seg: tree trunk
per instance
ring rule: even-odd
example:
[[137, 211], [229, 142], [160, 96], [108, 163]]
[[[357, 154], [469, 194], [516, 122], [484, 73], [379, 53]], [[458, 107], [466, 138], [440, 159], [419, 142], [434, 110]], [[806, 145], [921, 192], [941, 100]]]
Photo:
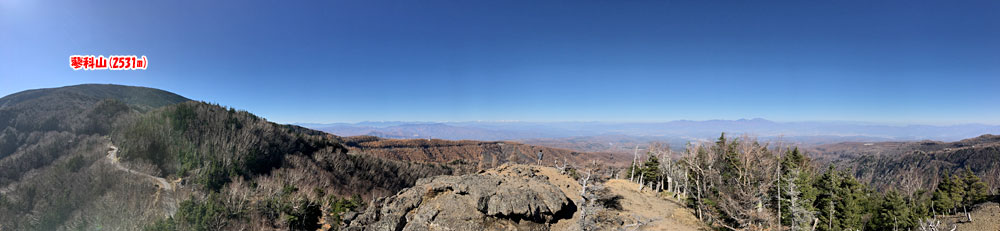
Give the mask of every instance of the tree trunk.
[[967, 218], [968, 223], [973, 221], [970, 213], [968, 212], [967, 207], [968, 206], [963, 205], [963, 209], [966, 214]]
[[637, 163], [637, 158], [638, 144], [635, 148], [633, 158], [633, 162], [631, 167], [630, 182], [635, 182], [634, 179], [635, 166]]
[[897, 227], [898, 221], [896, 217], [894, 215], [893, 218], [894, 221], [893, 226], [893, 231], [897, 231]]
[[697, 208], [698, 210], [698, 217], [700, 221], [704, 221], [702, 209], [703, 205], [702, 198], [702, 193], [701, 184], [700, 180], [696, 182], [696, 197], [698, 204]]
[[669, 192], [675, 192], [677, 191], [672, 188], [670, 187], [676, 187], [674, 184], [673, 186], [672, 177], [668, 176], [665, 178], [667, 179], [666, 186], [666, 190]]
[[689, 182], [689, 176], [688, 172], [685, 172], [685, 176], [683, 190], [682, 194], [685, 198], [687, 195], [687, 193], [689, 189], [689, 185], [688, 180]]
[[835, 209], [834, 211], [833, 201], [831, 200], [829, 204], [830, 210], [830, 215], [828, 227], [828, 230], [833, 230], [832, 227], [832, 222], [834, 217]]
[[782, 214], [781, 213], [781, 197], [780, 191], [781, 188], [780, 181], [782, 177], [781, 170], [781, 165], [780, 161], [781, 159], [781, 155], [779, 151], [777, 170], [777, 182], [776, 180], [777, 187], [777, 191], [776, 195], [777, 201], [777, 231], [781, 231], [782, 226], [781, 219]]
[[642, 192], [643, 187], [645, 182], [644, 181], [644, 172], [640, 174], [639, 183], [639, 189], [638, 187], [639, 192]]
[[934, 201], [931, 201], [932, 216], [936, 216], [935, 217], [937, 216], [934, 206], [935, 208], [934, 203]]

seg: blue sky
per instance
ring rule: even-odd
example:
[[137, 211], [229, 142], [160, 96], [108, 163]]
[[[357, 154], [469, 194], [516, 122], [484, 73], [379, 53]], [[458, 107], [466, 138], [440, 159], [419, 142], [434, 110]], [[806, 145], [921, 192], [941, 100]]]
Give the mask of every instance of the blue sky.
[[[374, 120], [437, 121], [493, 120], [550, 121], [649, 121], [763, 118], [780, 121], [834, 120], [934, 124], [977, 123], [1000, 124], [1000, 7], [999, 1], [692, 1], [146, 1], [56, 1], [0, 0], [0, 96], [28, 89], [87, 83], [110, 83], [154, 87], [202, 100], [244, 109], [277, 122], [348, 122]], [[150, 66], [146, 71], [73, 71], [68, 65], [69, 55], [146, 55]]]

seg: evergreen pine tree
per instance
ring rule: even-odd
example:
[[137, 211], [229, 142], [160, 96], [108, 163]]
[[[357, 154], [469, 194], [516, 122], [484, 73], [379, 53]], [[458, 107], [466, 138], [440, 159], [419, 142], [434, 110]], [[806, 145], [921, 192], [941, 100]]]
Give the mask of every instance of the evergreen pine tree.
[[862, 220], [866, 211], [864, 207], [864, 201], [866, 197], [864, 191], [865, 187], [851, 175], [843, 171], [838, 171], [831, 165], [826, 172], [817, 179], [814, 185], [817, 192], [817, 196], [814, 203], [819, 221], [817, 226], [817, 230], [860, 230], [862, 227]]
[[962, 179], [964, 186], [964, 196], [962, 201], [964, 205], [972, 205], [981, 201], [985, 199], [987, 195], [987, 187], [983, 181], [977, 176], [968, 168], [966, 168], [963, 174]]
[[921, 189], [918, 190], [911, 196], [912, 200], [910, 201], [913, 215], [918, 218], [931, 217], [934, 215], [931, 212], [931, 194], [927, 190]]
[[956, 205], [957, 203], [952, 195], [960, 187], [952, 179], [952, 178], [948, 172], [946, 172], [942, 175], [941, 180], [938, 184], [937, 188], [934, 192], [932, 196], [932, 201], [933, 207], [935, 212], [939, 214], [950, 214], [952, 210]]
[[966, 167], [962, 177], [963, 190], [961, 203], [962, 209], [966, 216], [968, 221], [973, 221], [971, 215], [968, 211], [968, 207], [969, 207], [985, 199], [987, 194], [986, 189], [986, 185], [968, 167]]
[[[783, 155], [781, 162], [781, 176], [777, 185], [782, 188], [779, 195], [781, 204], [780, 208], [781, 220], [782, 225], [794, 227], [801, 224], [797, 224], [794, 222], [807, 222], [811, 224], [815, 209], [812, 206], [816, 196], [816, 191], [813, 187], [809, 174], [807, 174], [808, 158], [801, 154], [797, 148], [796, 148]], [[794, 207], [791, 200], [794, 196]], [[790, 190], [790, 186], [794, 188], [794, 192]], [[807, 218], [809, 221], [802, 221]]]
[[830, 230], [841, 230], [839, 220], [834, 219], [836, 214], [839, 212], [837, 207], [834, 202], [838, 200], [837, 196], [839, 189], [839, 180], [835, 172], [836, 172], [835, 168], [831, 165], [826, 172], [817, 179], [814, 186], [818, 193], [813, 205], [817, 209], [817, 213], [819, 220], [819, 224], [816, 229], [825, 231]]
[[911, 210], [902, 196], [894, 191], [890, 191], [883, 196], [879, 207], [875, 212], [869, 225], [871, 230], [908, 230], [917, 226], [917, 219], [912, 215]]
[[660, 162], [656, 156], [650, 153], [647, 159], [641, 166], [640, 170], [637, 174], [641, 173], [644, 174], [645, 179], [650, 179], [646, 182], [657, 180], [660, 175]]
[[846, 172], [839, 172], [840, 185], [836, 194], [838, 199], [836, 203], [838, 213], [834, 214], [835, 218], [840, 221], [840, 230], [860, 230], [862, 227], [862, 220], [865, 212], [863, 206], [866, 196], [864, 190], [864, 186], [851, 175]]
[[963, 200], [965, 197], [966, 192], [965, 185], [963, 180], [959, 174], [954, 174], [949, 178], [953, 185], [950, 193], [951, 199], [953, 202], [953, 213], [957, 213], [963, 204]]
[[800, 171], [796, 169], [797, 170], [792, 170], [782, 179], [787, 182], [783, 191], [782, 203], [788, 204], [781, 208], [787, 209], [787, 212], [782, 212], [783, 216], [782, 221], [790, 227], [789, 230], [794, 231], [800, 231], [811, 230], [811, 226], [815, 216], [813, 212], [809, 209], [808, 203], [803, 203], [804, 201], [800, 199], [801, 194], [799, 190], [798, 184], [794, 183], [795, 179], [799, 179]]

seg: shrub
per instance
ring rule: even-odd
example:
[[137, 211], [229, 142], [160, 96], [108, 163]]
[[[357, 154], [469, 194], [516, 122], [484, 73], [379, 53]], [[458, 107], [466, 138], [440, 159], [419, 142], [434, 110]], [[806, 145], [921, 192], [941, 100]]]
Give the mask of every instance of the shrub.
[[68, 169], [72, 172], [77, 172], [86, 164], [84, 159], [83, 156], [79, 155], [74, 155], [76, 156], [71, 157], [67, 163], [66, 165]]

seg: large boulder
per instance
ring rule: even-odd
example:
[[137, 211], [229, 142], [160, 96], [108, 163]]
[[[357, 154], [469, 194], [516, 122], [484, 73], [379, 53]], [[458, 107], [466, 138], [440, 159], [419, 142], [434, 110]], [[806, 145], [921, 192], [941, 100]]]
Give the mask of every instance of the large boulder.
[[576, 210], [576, 205], [557, 187], [549, 183], [546, 176], [536, 175], [529, 166], [503, 166], [510, 168], [502, 173], [494, 172], [485, 172], [460, 176], [439, 176], [418, 180], [415, 186], [404, 190], [395, 195], [374, 200], [364, 213], [360, 214], [349, 223], [347, 230], [536, 230], [548, 230], [556, 221], [570, 218]]

